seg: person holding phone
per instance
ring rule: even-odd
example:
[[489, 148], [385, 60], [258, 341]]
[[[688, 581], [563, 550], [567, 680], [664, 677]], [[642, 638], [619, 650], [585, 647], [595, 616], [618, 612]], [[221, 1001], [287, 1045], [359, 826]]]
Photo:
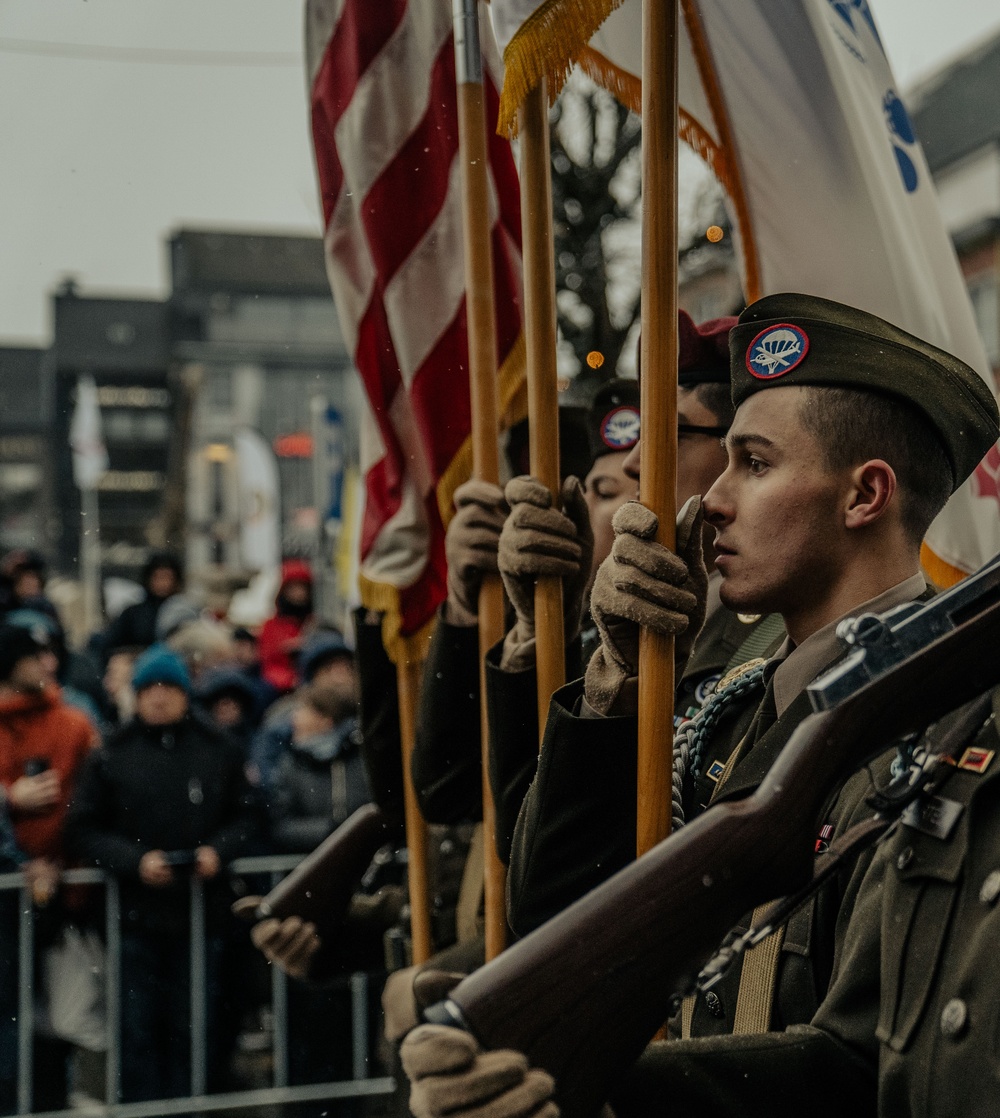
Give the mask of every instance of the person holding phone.
[[188, 1095], [190, 1088], [190, 904], [192, 875], [201, 880], [205, 891], [209, 1074], [224, 1064], [212, 1018], [217, 1007], [224, 924], [230, 897], [222, 866], [244, 853], [260, 827], [256, 798], [246, 781], [241, 750], [228, 736], [190, 709], [190, 680], [182, 659], [164, 645], [153, 645], [136, 662], [131, 682], [136, 696], [136, 714], [85, 764], [67, 821], [67, 844], [76, 856], [119, 877], [122, 903], [122, 1101], [140, 1101]]
[[[65, 862], [64, 829], [68, 806], [81, 765], [96, 743], [97, 731], [83, 712], [67, 704], [54, 680], [57, 658], [51, 646], [50, 628], [41, 624], [27, 626], [0, 624], [0, 784], [17, 847], [23, 854], [23, 868], [29, 879], [36, 908], [35, 947], [40, 952], [57, 940], [64, 922], [64, 910], [57, 897], [61, 867]], [[40, 1035], [35, 1038], [36, 1076], [36, 1103], [45, 1109], [62, 1109], [66, 1104], [68, 1048], [62, 1041]], [[8, 993], [17, 1001], [17, 977]]]
[[63, 830], [67, 809], [81, 764], [97, 742], [97, 732], [84, 714], [63, 701], [59, 687], [52, 682], [55, 657], [46, 628], [0, 624], [0, 784], [4, 790], [18, 846], [28, 856], [28, 871], [34, 880], [36, 900], [49, 900], [57, 887], [59, 867], [64, 860]]

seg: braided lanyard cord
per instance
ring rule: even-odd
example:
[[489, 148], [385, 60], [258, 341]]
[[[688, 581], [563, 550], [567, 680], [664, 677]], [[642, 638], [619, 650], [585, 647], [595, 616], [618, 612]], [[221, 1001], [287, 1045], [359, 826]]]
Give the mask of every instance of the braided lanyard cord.
[[706, 744], [729, 705], [735, 700], [744, 698], [755, 690], [763, 688], [764, 661], [739, 675], [720, 690], [714, 692], [695, 716], [680, 727], [674, 735], [672, 781], [672, 829], [676, 830], [684, 825], [683, 790], [685, 780], [689, 772], [694, 780], [700, 777], [702, 758]]

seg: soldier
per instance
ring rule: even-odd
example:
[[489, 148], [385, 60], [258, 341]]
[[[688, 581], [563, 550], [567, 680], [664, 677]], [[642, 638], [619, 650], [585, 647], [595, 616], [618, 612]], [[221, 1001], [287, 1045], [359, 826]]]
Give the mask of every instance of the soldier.
[[[491, 740], [491, 782], [497, 805], [498, 846], [505, 861], [509, 861], [514, 825], [538, 762], [534, 659], [532, 567], [523, 556], [555, 552], [559, 525], [551, 516], [543, 523], [535, 509], [547, 502], [547, 492], [531, 479], [515, 479], [507, 488], [514, 511], [505, 526], [500, 549], [500, 569], [520, 617], [501, 645], [490, 651], [486, 664]], [[684, 310], [679, 311], [677, 506], [707, 491], [725, 467], [726, 457], [720, 443], [732, 422], [728, 338], [736, 319], [728, 316], [696, 325]], [[708, 580], [705, 624], [692, 630], [698, 642], [679, 676], [675, 700], [675, 720], [679, 722], [696, 713], [716, 682], [728, 669], [776, 648], [785, 634], [778, 615], [740, 614], [723, 606], [719, 597], [720, 574], [714, 569], [713, 530], [709, 525], [703, 537]], [[589, 599], [598, 570], [610, 552], [614, 536], [611, 522], [624, 500], [609, 511], [595, 500], [607, 458], [597, 458], [586, 490], [596, 544]], [[592, 438], [599, 446], [621, 423], [623, 401], [611, 399], [608, 407], [593, 410]], [[637, 429], [626, 453], [613, 463], [636, 490], [639, 478], [639, 442]], [[586, 662], [600, 642], [591, 608], [584, 623]]]
[[[882, 610], [923, 595], [918, 555], [922, 536], [948, 497], [969, 475], [998, 436], [997, 406], [982, 380], [962, 362], [867, 313], [804, 295], [777, 295], [748, 306], [730, 337], [735, 419], [726, 440], [728, 467], [704, 499], [705, 516], [715, 529], [722, 603], [737, 610], [780, 611], [789, 639], [758, 673], [763, 698], [711, 702], [696, 721], [717, 718], [689, 771], [683, 807], [693, 815], [704, 802], [744, 797], [754, 789], [808, 709], [804, 686], [840, 655], [833, 633], [840, 618]], [[634, 754], [622, 744], [633, 738], [636, 623], [683, 635], [701, 611], [695, 547], [687, 546], [687, 563], [651, 542], [651, 515], [635, 504], [616, 516], [616, 545], [596, 581], [591, 603], [603, 638], [582, 686], [555, 695], [537, 778], [521, 811], [512, 862], [511, 892], [522, 896], [534, 873], [538, 892], [533, 914], [559, 908], [631, 858], [635, 786]], [[754, 996], [745, 1002], [738, 972], [716, 1003], [698, 1002], [705, 1028], [689, 1009], [685, 1031], [760, 1032], [813, 1018], [832, 963], [834, 922], [849, 915], [861, 868], [850, 883], [839, 882], [828, 911], [814, 904], [806, 925], [785, 930], [776, 950], [743, 957]], [[415, 1083], [415, 1113], [440, 1114], [438, 1088], [447, 1081], [453, 1112], [469, 1108], [478, 1058], [452, 1032], [419, 1031], [405, 1042], [403, 1055]], [[543, 1080], [522, 1070], [494, 1091], [490, 1114], [503, 1114], [509, 1085], [541, 1102], [548, 1097]], [[856, 813], [872, 775], [863, 772], [837, 801], [838, 823]], [[881, 1023], [879, 1034], [893, 1051], [907, 1044], [895, 1028], [916, 1024], [920, 1006], [909, 1017]], [[539, 873], [541, 849], [549, 850], [548, 881]]]
[[[727, 440], [729, 466], [705, 497], [705, 518], [716, 531], [715, 550], [722, 602], [738, 612], [780, 612], [790, 637], [768, 662], [759, 659], [724, 681], [703, 713], [677, 735], [674, 807], [675, 826], [716, 802], [751, 794], [810, 707], [804, 687], [841, 653], [834, 631], [842, 617], [890, 608], [928, 593], [919, 569], [919, 540], [950, 493], [959, 454], [936, 433], [936, 422], [911, 379], [890, 365], [876, 380], [848, 344], [879, 355], [887, 344], [906, 346], [917, 341], [874, 318], [823, 300], [790, 295], [766, 297], [746, 310], [731, 335], [733, 398], [739, 409]], [[612, 742], [635, 741], [638, 627], [677, 632], [680, 655], [700, 614], [704, 583], [687, 517], [677, 534], [683, 563], [651, 540], [656, 520], [637, 502], [618, 513], [616, 546], [596, 581], [591, 603], [604, 636], [582, 686], [556, 694], [539, 771], [518, 821], [509, 882], [511, 925], [523, 935], [634, 858], [636, 751], [618, 746], [613, 767], [602, 760]], [[686, 1002], [678, 1027], [682, 1036], [761, 1031], [810, 1020], [830, 980], [837, 914], [856, 888], [863, 867], [842, 871], [774, 940], [748, 955], [711, 993]], [[864, 805], [872, 785], [888, 779], [888, 760], [859, 774], [831, 807], [816, 841], [827, 841], [870, 810]], [[601, 781], [581, 778], [599, 768]]]
[[[907, 812], [875, 854], [838, 947], [839, 966], [829, 991], [810, 1025], [753, 1037], [722, 1036], [650, 1046], [611, 1101], [618, 1118], [647, 1113], [666, 1099], [676, 1118], [781, 1118], [807, 1110], [815, 1118], [839, 1118], [844, 1114], [918, 1117], [997, 1114], [1000, 1091], [997, 1050], [1000, 1021], [993, 975], [1000, 918], [1000, 740], [996, 720], [1000, 712], [1000, 688], [978, 705], [978, 718], [953, 753], [956, 763], [924, 803], [936, 810]], [[964, 708], [932, 728], [923, 742], [933, 753], [944, 732], [969, 710]]]
[[[458, 824], [482, 819], [482, 783], [480, 725], [478, 597], [484, 575], [497, 573], [498, 540], [509, 511], [503, 488], [474, 478], [458, 488], [455, 495], [456, 512], [445, 535], [448, 573], [446, 602], [441, 606], [424, 669], [421, 700], [412, 766], [414, 784], [422, 814], [431, 824]], [[586, 477], [592, 461], [587, 410], [563, 405], [559, 409], [560, 460], [565, 479], [566, 514], [550, 509], [550, 516], [557, 518], [565, 535], [588, 534], [588, 510], [576, 477]], [[575, 676], [581, 667], [578, 637], [583, 594], [590, 577], [589, 558], [581, 563], [576, 543], [574, 556], [560, 568], [570, 587], [566, 612], [567, 670]], [[537, 555], [528, 560], [538, 566]]]

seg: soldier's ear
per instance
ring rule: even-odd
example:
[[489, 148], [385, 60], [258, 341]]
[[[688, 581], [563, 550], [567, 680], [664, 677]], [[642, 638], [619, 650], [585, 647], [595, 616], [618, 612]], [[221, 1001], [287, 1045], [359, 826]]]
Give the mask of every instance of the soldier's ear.
[[872, 459], [852, 469], [845, 507], [845, 526], [849, 529], [859, 529], [870, 525], [884, 516], [893, 505], [898, 486], [895, 472], [888, 463], [880, 459]]

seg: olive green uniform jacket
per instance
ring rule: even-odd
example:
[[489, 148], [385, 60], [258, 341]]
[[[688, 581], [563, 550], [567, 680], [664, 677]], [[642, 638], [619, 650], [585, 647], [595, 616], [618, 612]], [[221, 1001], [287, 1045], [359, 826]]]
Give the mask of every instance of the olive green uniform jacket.
[[[496, 808], [496, 838], [498, 854], [504, 863], [509, 865], [516, 821], [539, 764], [537, 696], [537, 676], [533, 669], [514, 672], [501, 670], [502, 643], [497, 645], [487, 655], [487, 707], [490, 732], [489, 778]], [[775, 616], [743, 619], [721, 605], [717, 589], [719, 578], [711, 580], [707, 618], [677, 686], [675, 700], [675, 722], [688, 716], [701, 707], [713, 686], [730, 664], [775, 649], [785, 634], [780, 619]], [[600, 640], [595, 627], [584, 626], [578, 663], [585, 665]], [[570, 694], [574, 703], [582, 692], [582, 681], [558, 692], [552, 704], [560, 703], [559, 695]], [[579, 674], [570, 672], [571, 660], [567, 655], [567, 679]], [[631, 718], [632, 737], [635, 741], [635, 720]]]
[[[454, 824], [482, 821], [482, 772], [479, 653], [479, 627], [449, 624], [443, 606], [437, 619], [423, 673], [415, 744], [410, 767], [421, 814], [431, 824]], [[509, 748], [503, 752], [499, 778], [505, 790], [496, 798], [499, 833], [510, 834], [536, 765], [538, 736], [534, 670], [516, 674], [512, 695], [517, 720], [512, 730], [505, 721], [502, 732], [509, 735]], [[566, 653], [566, 672], [573, 677], [581, 671], [581, 641], [572, 641]], [[502, 642], [489, 655], [487, 674], [498, 673]], [[490, 708], [490, 687], [487, 683], [487, 703]], [[509, 837], [504, 848], [509, 851]]]
[[839, 928], [836, 973], [828, 994], [809, 1026], [752, 1037], [719, 1037], [651, 1045], [612, 1100], [618, 1118], [664, 1110], [674, 1118], [778, 1118], [805, 1113], [812, 1118], [954, 1118], [986, 1118], [1000, 1113], [1000, 733], [1000, 692], [992, 693], [993, 717], [974, 737], [970, 768], [958, 767], [937, 793], [957, 820], [950, 827], [900, 821], [882, 841], [860, 886], [850, 919]]
[[[579, 682], [554, 695], [535, 779], [525, 798], [515, 829], [508, 880], [508, 920], [517, 935], [528, 933], [634, 859], [636, 817], [636, 756], [637, 722], [636, 717], [587, 717]], [[784, 1027], [811, 1020], [826, 991], [833, 968], [836, 922], [852, 903], [864, 865], [843, 869], [784, 929], [775, 974], [760, 976], [740, 994], [743, 960], [732, 968], [712, 992], [687, 1005], [681, 1020], [683, 1034], [697, 1036]], [[690, 819], [711, 802], [739, 799], [753, 793], [803, 718], [812, 710], [804, 687], [843, 653], [830, 624], [793, 650], [787, 641], [765, 668], [766, 690], [754, 692], [729, 705], [708, 742], [699, 775], [685, 790], [685, 815]], [[819, 823], [817, 844], [829, 841], [872, 812], [865, 802], [873, 787], [888, 783], [891, 755], [862, 770], [830, 805]], [[852, 612], [881, 611], [921, 596], [926, 587], [918, 574]]]

